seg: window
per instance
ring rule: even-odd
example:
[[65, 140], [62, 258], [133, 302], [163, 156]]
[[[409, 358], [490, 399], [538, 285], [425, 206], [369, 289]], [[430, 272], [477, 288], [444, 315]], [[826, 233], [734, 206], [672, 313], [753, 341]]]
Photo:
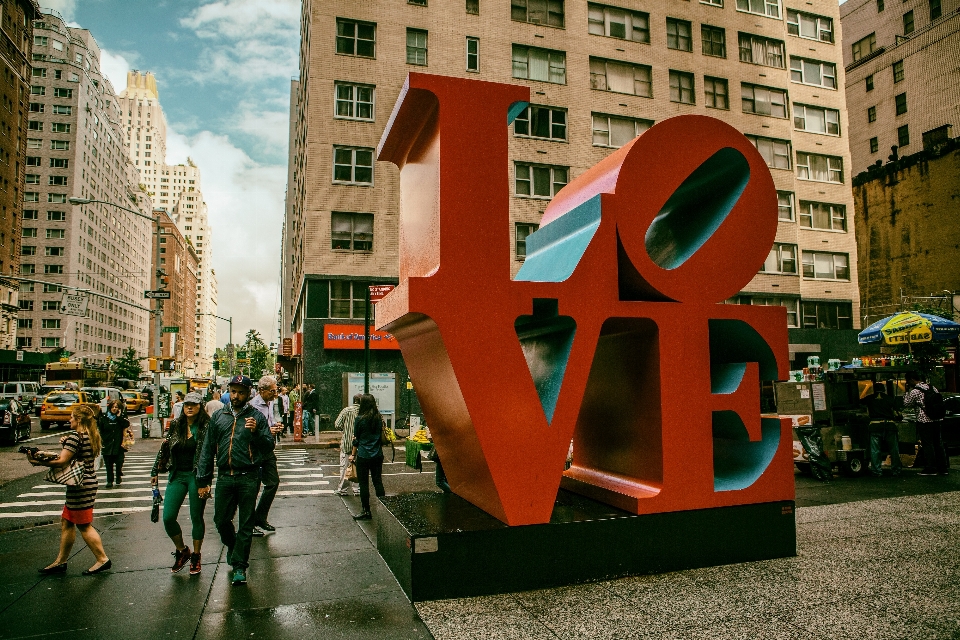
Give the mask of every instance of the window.
[[73, 98], [73, 89], [63, 88], [54, 88], [54, 97], [63, 98]]
[[465, 9], [467, 14], [479, 15], [479, 0], [466, 0], [466, 4]]
[[834, 42], [833, 20], [829, 18], [812, 14], [804, 13], [789, 9], [787, 11], [787, 23], [788, 33], [803, 38], [817, 40], [830, 43]]
[[550, 50], [519, 45], [512, 45], [512, 74], [514, 78], [536, 80], [560, 84], [566, 84], [565, 64], [565, 53], [561, 51]]
[[33, 329], [33, 319], [18, 319], [18, 329]]
[[700, 0], [700, 3], [713, 6], [723, 8], [723, 0]]
[[19, 309], [27, 311], [32, 311], [34, 308], [34, 300], [27, 300], [19, 299]]
[[842, 158], [801, 152], [797, 152], [797, 171], [799, 179], [840, 184], [843, 180]]
[[875, 122], [877, 118], [876, 106], [872, 106], [867, 109], [868, 122]]
[[[922, 143], [925, 150], [929, 149], [938, 145], [943, 144], [950, 140], [952, 136], [952, 125], [944, 125], [927, 131], [922, 134]], [[23, 217], [26, 218], [26, 210]]]
[[51, 175], [48, 179], [48, 184], [54, 186], [67, 186], [68, 180], [67, 176], [55, 176]]
[[63, 204], [67, 203], [67, 198], [66, 194], [48, 193], [48, 202], [51, 203]]
[[517, 223], [515, 225], [516, 245], [516, 259], [520, 261], [525, 260], [526, 254], [526, 238], [539, 229], [539, 224]]
[[71, 129], [71, 123], [65, 123], [53, 122], [52, 125], [52, 132], [57, 133], [70, 133]]
[[46, 106], [42, 103], [32, 102], [29, 105], [29, 111], [33, 113], [43, 113]]
[[619, 148], [653, 126], [653, 121], [611, 115], [592, 113], [593, 145], [597, 146]]
[[609, 91], [647, 97], [652, 97], [652, 90], [651, 67], [623, 62], [590, 57], [590, 67], [591, 89]]
[[62, 211], [47, 211], [47, 221], [66, 221], [66, 213]]
[[69, 159], [65, 158], [50, 158], [50, 168], [69, 168]]
[[748, 140], [756, 147], [770, 168], [784, 169], [791, 170], [791, 145], [790, 141], [770, 138], [752, 135], [747, 135]]
[[848, 260], [848, 254], [819, 252], [803, 251], [803, 277], [816, 279], [849, 280], [850, 276]]
[[307, 310], [306, 317], [311, 318], [326, 318], [363, 319], [364, 315], [366, 294], [368, 283], [339, 280], [312, 280], [307, 282]]
[[907, 12], [902, 16], [903, 26], [903, 31], [904, 35], [908, 35], [912, 33], [915, 29], [914, 13], [912, 10]]
[[941, 0], [928, 0], [929, 3], [930, 19], [932, 22], [942, 16], [942, 11]]
[[59, 301], [55, 300], [46, 300], [42, 302], [41, 311], [55, 311], [59, 310]]
[[36, 266], [33, 264], [21, 263], [20, 268], [20, 275], [32, 275], [36, 273]]
[[846, 208], [842, 205], [800, 200], [799, 206], [800, 226], [813, 229], [837, 231], [847, 231]]
[[61, 329], [61, 319], [42, 319], [42, 323], [41, 328], [46, 329]]
[[514, 120], [514, 135], [519, 136], [525, 136], [556, 140], [567, 140], [567, 115], [566, 110], [536, 105], [530, 105]]
[[355, 148], [334, 146], [334, 182], [352, 184], [373, 184], [373, 149], [367, 148]]
[[479, 39], [474, 37], [466, 37], [466, 70], [472, 72], [479, 72]]
[[337, 18], [336, 54], [371, 58], [375, 58], [375, 46], [376, 24]]
[[28, 348], [32, 347], [32, 337], [17, 337], [17, 348]]
[[53, 114], [58, 115], [72, 115], [72, 106], [68, 105], [52, 105]]
[[427, 6], [427, 0], [408, 0], [408, 4], [412, 4], [420, 6]]
[[766, 260], [761, 268], [761, 273], [772, 273], [797, 274], [797, 246], [792, 244], [774, 243]]
[[737, 0], [737, 10], [763, 15], [779, 19], [781, 16], [780, 4], [779, 0]]
[[21, 256], [32, 256], [37, 254], [36, 248], [38, 247], [34, 246], [22, 245], [21, 248]]
[[516, 195], [540, 198], [550, 198], [557, 194], [561, 188], [568, 183], [568, 168], [563, 166], [535, 165], [516, 162], [515, 167], [516, 178], [515, 185]]
[[853, 43], [852, 48], [853, 61], [855, 62], [871, 54], [876, 48], [876, 36], [874, 32], [857, 42]]
[[[793, 57], [791, 56], [790, 61], [792, 82], [822, 87], [835, 90], [837, 86], [836, 73], [836, 66], [831, 63], [816, 60]], [[872, 76], [869, 84], [872, 88]]]
[[39, 192], [24, 192], [24, 202], [39, 202]]
[[47, 75], [47, 68], [41, 68], [33, 67], [32, 70], [32, 77], [39, 78], [45, 78]]
[[799, 327], [799, 315], [798, 311], [799, 301], [797, 298], [791, 298], [776, 296], [740, 295], [728, 301], [730, 303], [743, 305], [766, 306], [781, 306], [786, 308], [787, 324], [788, 327]]
[[66, 140], [51, 140], [51, 149], [54, 150], [65, 150], [63, 151], [69, 150], [70, 146], [70, 142]]
[[728, 90], [728, 80], [706, 76], [704, 79], [704, 84], [705, 104], [707, 108], [721, 109], [725, 110], [729, 109]]
[[62, 293], [62, 286], [53, 284], [43, 284], [43, 293]]
[[331, 236], [333, 249], [357, 251], [372, 251], [373, 231], [373, 214], [367, 213], [339, 212], [332, 212], [331, 219]]
[[39, 121], [34, 121], [32, 120], [28, 122], [28, 130], [35, 131], [43, 131], [43, 122]]
[[423, 66], [427, 66], [427, 42], [428, 32], [423, 30], [408, 28], [406, 35], [406, 60], [407, 64]]
[[876, 0], [877, 4], [877, 9], [878, 13], [883, 12], [885, 8], [885, 0]]
[[335, 118], [366, 120], [372, 121], [374, 117], [374, 104], [375, 90], [374, 86], [339, 82], [335, 82]]
[[802, 308], [803, 328], [840, 329], [852, 329], [852, 303], [846, 302], [816, 302], [802, 301]]
[[892, 67], [893, 71], [894, 83], [898, 83], [904, 80], [904, 73], [903, 60], [895, 62]]
[[701, 25], [702, 51], [703, 55], [726, 58], [725, 29], [706, 25]]
[[866, 91], [869, 92], [874, 90], [874, 80], [873, 73], [865, 78], [865, 83]]
[[778, 219], [783, 220], [790, 221], [794, 220], [794, 210], [793, 212], [794, 195], [792, 192], [784, 191], [777, 191], [778, 205]]
[[511, 20], [531, 23], [564, 28], [564, 0], [511, 0]]
[[742, 83], [741, 88], [742, 112], [782, 118], [787, 118], [787, 92], [783, 90], [774, 88]]
[[32, 185], [36, 185], [40, 184], [40, 174], [25, 174], [25, 184]]
[[47, 46], [48, 40], [46, 36], [34, 36], [34, 46], [36, 47], [43, 46]]
[[57, 337], [41, 337], [41, 347], [48, 348], [52, 347], [56, 348], [61, 346], [61, 338]]
[[685, 51], [692, 51], [692, 32], [691, 23], [687, 21], [670, 18], [666, 18], [667, 36], [667, 45], [669, 49]]
[[26, 238], [34, 238], [38, 237], [37, 228], [22, 227], [21, 237]]
[[898, 146], [903, 147], [908, 146], [910, 142], [909, 134], [908, 125], [903, 125], [897, 128], [898, 142]]
[[896, 115], [901, 115], [907, 112], [907, 100], [906, 93], [902, 93], [895, 96]]
[[877, 153], [879, 146], [877, 136], [869, 139], [870, 153]]
[[34, 220], [38, 219], [38, 210], [27, 209], [23, 211], [23, 220]]
[[35, 86], [31, 86], [31, 95], [45, 95], [45, 87], [43, 86], [39, 86], [33, 85]]
[[832, 135], [840, 135], [839, 114], [838, 110], [806, 105], [794, 104], [794, 125], [796, 129], [813, 133]]
[[61, 239], [65, 238], [65, 229], [46, 229], [46, 239]]
[[45, 247], [45, 256], [60, 257], [64, 256], [64, 247]]
[[738, 37], [739, 43], [739, 57], [742, 62], [777, 68], [785, 68], [784, 45], [782, 41], [740, 32]]
[[650, 43], [649, 13], [625, 10], [620, 8], [588, 3], [588, 32], [592, 34], [645, 43]]
[[64, 270], [63, 264], [50, 265], [52, 264], [44, 265], [44, 274], [63, 274]]
[[29, 149], [42, 149], [42, 139], [32, 138], [28, 138], [26, 146]]
[[669, 70], [670, 96], [670, 101], [685, 104], [695, 104], [694, 83], [694, 75], [691, 73]]

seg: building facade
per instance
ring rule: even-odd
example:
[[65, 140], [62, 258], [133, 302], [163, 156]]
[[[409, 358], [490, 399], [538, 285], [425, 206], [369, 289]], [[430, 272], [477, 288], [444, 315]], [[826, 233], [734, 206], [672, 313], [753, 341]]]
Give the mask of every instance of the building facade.
[[[355, 2], [336, 0], [303, 2], [300, 79], [291, 113], [296, 115], [287, 225], [289, 264], [283, 284], [288, 331], [303, 331], [305, 350], [321, 348], [322, 326], [362, 319], [364, 286], [396, 277], [399, 197], [397, 168], [375, 161], [375, 149], [408, 72], [416, 71], [530, 86], [531, 104], [510, 127], [511, 212], [511, 273], [515, 274], [525, 255], [525, 237], [537, 229], [546, 206], [560, 188], [653, 124], [675, 115], [698, 114], [719, 118], [746, 134], [767, 161], [778, 191], [780, 223], [774, 247], [760, 272], [731, 303], [785, 306], [790, 328], [851, 329], [860, 326], [856, 255], [838, 5], [831, 0], [812, 0], [801, 7], [778, 0], [707, 0], [679, 3], [636, 1], [620, 6], [602, 2], [514, 0], [510, 3], [400, 1]], [[343, 361], [343, 354], [327, 351], [315, 365], [306, 362], [307, 378], [325, 359]]]
[[[196, 290], [199, 273], [199, 259], [193, 246], [180, 231], [178, 226], [168, 213], [156, 210], [160, 218], [158, 243], [155, 231], [153, 239], [159, 248], [153, 267], [161, 273], [161, 287], [170, 292], [170, 298], [163, 301], [160, 358], [172, 365], [172, 369], [180, 371], [193, 357], [196, 334], [196, 313], [197, 307]], [[157, 345], [157, 325], [155, 321], [150, 328], [150, 345]]]
[[[148, 346], [149, 310], [144, 307], [143, 291], [151, 286], [151, 222], [131, 210], [151, 218], [152, 201], [140, 187], [136, 169], [129, 160], [120, 121], [120, 108], [111, 84], [99, 69], [100, 51], [93, 36], [86, 29], [70, 28], [56, 12], [46, 12], [33, 23], [34, 36], [27, 139], [20, 274], [37, 282], [23, 282], [19, 291], [18, 348], [47, 351], [62, 348], [92, 362], [103, 363], [130, 347], [146, 357]], [[89, 292], [86, 316], [61, 315], [60, 304], [63, 293], [79, 289]], [[72, 206], [71, 197], [97, 202]]]

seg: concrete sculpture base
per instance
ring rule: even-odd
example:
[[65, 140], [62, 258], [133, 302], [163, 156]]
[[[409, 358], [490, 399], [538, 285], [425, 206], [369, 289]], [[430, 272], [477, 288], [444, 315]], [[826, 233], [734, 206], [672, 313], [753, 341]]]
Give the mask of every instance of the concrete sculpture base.
[[510, 527], [454, 494], [422, 493], [385, 497], [376, 507], [377, 549], [412, 602], [494, 594], [560, 586], [630, 576], [797, 555], [794, 501], [785, 501], [638, 516], [561, 489], [549, 523]]

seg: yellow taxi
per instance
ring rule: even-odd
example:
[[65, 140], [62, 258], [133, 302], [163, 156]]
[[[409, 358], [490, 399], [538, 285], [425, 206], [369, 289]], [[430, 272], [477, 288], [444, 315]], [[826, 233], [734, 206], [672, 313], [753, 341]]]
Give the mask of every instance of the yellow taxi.
[[146, 407], [150, 405], [150, 403], [143, 394], [135, 391], [123, 391], [122, 395], [124, 399], [128, 413], [138, 413], [144, 411]]
[[43, 401], [40, 414], [40, 424], [42, 431], [51, 428], [56, 425], [69, 426], [69, 422], [73, 408], [76, 404], [85, 404], [94, 409], [95, 413], [100, 414], [100, 406], [94, 397], [84, 391], [66, 390], [57, 390], [47, 394]]

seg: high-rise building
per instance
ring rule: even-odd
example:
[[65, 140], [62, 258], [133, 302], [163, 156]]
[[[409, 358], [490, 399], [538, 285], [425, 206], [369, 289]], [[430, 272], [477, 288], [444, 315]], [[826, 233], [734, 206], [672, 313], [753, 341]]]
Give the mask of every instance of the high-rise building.
[[[170, 215], [163, 211], [157, 210], [160, 217], [159, 243], [155, 234], [153, 240], [160, 249], [155, 255], [154, 268], [163, 272], [161, 285], [170, 292], [170, 298], [164, 301], [161, 334], [160, 358], [173, 363], [176, 370], [182, 368], [182, 364], [189, 361], [194, 351], [196, 328], [196, 290], [199, 272], [199, 260], [195, 248], [183, 235]], [[157, 344], [157, 323], [152, 323], [150, 329], [151, 346]]]
[[33, 40], [32, 21], [41, 12], [35, 0], [4, 0], [0, 5], [0, 28], [5, 36], [6, 46], [0, 49], [0, 64], [3, 68], [3, 82], [0, 86], [0, 97], [4, 108], [0, 110], [0, 131], [5, 136], [4, 143], [0, 148], [0, 349], [11, 349], [15, 347], [18, 318], [18, 282], [7, 277], [19, 273], [21, 223], [23, 208], [25, 153], [28, 122], [28, 109], [30, 86], [30, 63]]
[[195, 336], [192, 350], [186, 349], [182, 363], [186, 375], [206, 375], [211, 373], [213, 356], [216, 345], [217, 279], [212, 268], [212, 229], [209, 223], [207, 205], [202, 195], [200, 171], [189, 157], [186, 164], [166, 164], [167, 127], [165, 115], [160, 102], [155, 76], [151, 72], [128, 71], [126, 88], [118, 97], [122, 114], [121, 125], [125, 131], [130, 158], [140, 175], [141, 183], [154, 200], [156, 207], [168, 213], [184, 238], [192, 246], [199, 261], [198, 281], [196, 287], [196, 301]]
[[299, 88], [291, 112], [297, 115], [288, 198], [289, 267], [283, 282], [287, 331], [304, 331], [307, 379], [326, 362], [353, 363], [336, 347], [324, 349], [320, 338], [330, 324], [354, 323], [363, 317], [365, 285], [396, 278], [398, 267], [398, 171], [390, 164], [375, 162], [376, 147], [408, 72], [422, 72], [525, 85], [531, 88], [531, 104], [510, 127], [511, 212], [511, 273], [516, 273], [525, 256], [525, 237], [536, 230], [548, 201], [563, 186], [656, 122], [682, 113], [717, 117], [746, 134], [766, 160], [778, 190], [780, 226], [770, 256], [756, 277], [730, 303], [786, 306], [794, 356], [813, 349], [801, 329], [852, 329], [860, 326], [857, 274], [838, 5], [834, 0], [811, 0], [800, 6], [776, 0], [703, 0], [696, 2], [631, 1], [629, 8], [579, 0], [513, 0], [509, 3], [468, 0], [462, 2], [325, 0], [303, 2]]
[[[56, 12], [47, 11], [33, 23], [34, 39], [30, 93], [20, 273], [39, 282], [24, 282], [20, 289], [17, 343], [19, 348], [49, 350], [60, 347], [100, 364], [131, 346], [145, 358], [148, 350], [149, 311], [144, 307], [143, 291], [151, 287], [151, 222], [129, 210], [151, 217], [152, 205], [127, 154], [119, 104], [109, 81], [100, 71], [100, 50], [89, 30], [69, 27]], [[80, 288], [90, 292], [86, 317], [60, 314], [62, 292]], [[70, 198], [93, 200], [90, 204], [71, 205]]]

